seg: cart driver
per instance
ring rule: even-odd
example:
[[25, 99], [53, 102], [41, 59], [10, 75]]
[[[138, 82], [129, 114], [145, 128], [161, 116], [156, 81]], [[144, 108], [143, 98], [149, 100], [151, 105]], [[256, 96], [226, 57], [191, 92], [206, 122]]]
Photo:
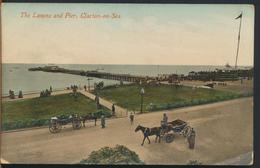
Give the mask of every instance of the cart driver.
[[161, 124], [162, 128], [165, 128], [167, 125], [168, 121], [168, 117], [165, 112], [163, 115], [163, 121], [162, 119]]

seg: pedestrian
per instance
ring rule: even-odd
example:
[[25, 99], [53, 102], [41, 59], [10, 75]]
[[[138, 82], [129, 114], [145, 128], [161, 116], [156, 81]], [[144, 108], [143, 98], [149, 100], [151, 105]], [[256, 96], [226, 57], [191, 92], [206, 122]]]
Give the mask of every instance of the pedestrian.
[[10, 90], [10, 95], [8, 96], [12, 99], [15, 99], [15, 95], [14, 91]]
[[52, 86], [50, 86], [50, 92], [52, 92]]
[[46, 96], [50, 96], [50, 92], [47, 88], [46, 91]]
[[105, 128], [105, 118], [103, 114], [101, 117], [101, 124], [102, 128]]
[[87, 88], [85, 84], [84, 87], [85, 92]]
[[134, 115], [132, 111], [130, 114], [130, 118], [131, 126], [133, 124], [134, 120]]
[[23, 98], [23, 94], [21, 90], [19, 92], [18, 98]]
[[101, 108], [100, 107], [99, 101], [99, 97], [98, 94], [95, 98], [97, 109]]
[[115, 105], [113, 103], [112, 108], [112, 114], [114, 117], [115, 113]]
[[195, 145], [195, 134], [196, 136], [194, 129], [192, 128], [189, 136], [188, 137], [189, 148], [192, 149], [194, 149]]

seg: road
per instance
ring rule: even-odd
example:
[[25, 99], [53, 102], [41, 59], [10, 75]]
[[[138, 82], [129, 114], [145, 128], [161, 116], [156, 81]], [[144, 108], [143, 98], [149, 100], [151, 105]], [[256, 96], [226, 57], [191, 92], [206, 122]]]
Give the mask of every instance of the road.
[[[86, 128], [79, 130], [72, 130], [71, 126], [67, 126], [59, 134], [51, 134], [47, 128], [23, 131], [18, 132], [2, 133], [2, 158], [11, 163], [63, 163], [67, 164], [78, 163], [81, 159], [85, 158], [93, 151], [105, 146], [114, 146], [118, 144], [124, 145], [137, 153], [146, 164], [186, 164], [190, 160], [198, 160], [205, 164], [216, 164], [249, 152], [253, 150], [253, 97], [249, 98], [244, 98], [211, 104], [190, 107], [144, 114], [135, 116], [135, 121], [134, 125], [130, 125], [128, 118], [122, 118], [107, 120], [107, 128], [101, 130], [100, 126], [93, 126], [93, 123], [88, 123]], [[169, 143], [162, 142], [160, 143], [154, 143], [154, 137], [150, 145], [146, 142], [144, 146], [140, 145], [143, 138], [141, 132], [134, 133], [134, 130], [138, 124], [149, 127], [158, 126], [164, 112], [167, 113], [170, 121], [178, 118], [187, 121], [196, 131], [196, 144], [194, 150], [190, 150], [186, 141], [182, 136], [176, 136], [175, 142]]]

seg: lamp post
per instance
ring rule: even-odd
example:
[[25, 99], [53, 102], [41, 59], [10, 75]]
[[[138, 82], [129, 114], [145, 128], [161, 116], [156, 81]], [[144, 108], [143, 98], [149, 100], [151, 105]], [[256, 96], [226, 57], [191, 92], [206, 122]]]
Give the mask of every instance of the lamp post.
[[143, 88], [142, 87], [140, 91], [141, 99], [141, 109], [140, 111], [142, 114], [143, 110], [143, 96], [145, 92]]
[[91, 78], [87, 78], [88, 82], [88, 90], [90, 93], [90, 80], [94, 80]]

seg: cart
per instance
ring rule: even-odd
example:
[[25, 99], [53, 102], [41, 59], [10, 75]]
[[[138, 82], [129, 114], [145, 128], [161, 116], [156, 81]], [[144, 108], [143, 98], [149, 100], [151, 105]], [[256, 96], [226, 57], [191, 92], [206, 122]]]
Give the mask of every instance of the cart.
[[52, 133], [57, 133], [61, 131], [63, 125], [68, 125], [66, 124], [72, 123], [73, 130], [74, 129], [80, 129], [82, 126], [81, 121], [77, 114], [75, 115], [65, 116], [51, 117], [49, 128], [49, 131]]
[[167, 126], [163, 127], [162, 126], [160, 137], [161, 135], [161, 138], [165, 139], [166, 143], [171, 143], [174, 139], [175, 135], [177, 134], [181, 135], [186, 138], [190, 134], [191, 130], [191, 128], [188, 124], [188, 123], [182, 120], [178, 119], [167, 123]]

